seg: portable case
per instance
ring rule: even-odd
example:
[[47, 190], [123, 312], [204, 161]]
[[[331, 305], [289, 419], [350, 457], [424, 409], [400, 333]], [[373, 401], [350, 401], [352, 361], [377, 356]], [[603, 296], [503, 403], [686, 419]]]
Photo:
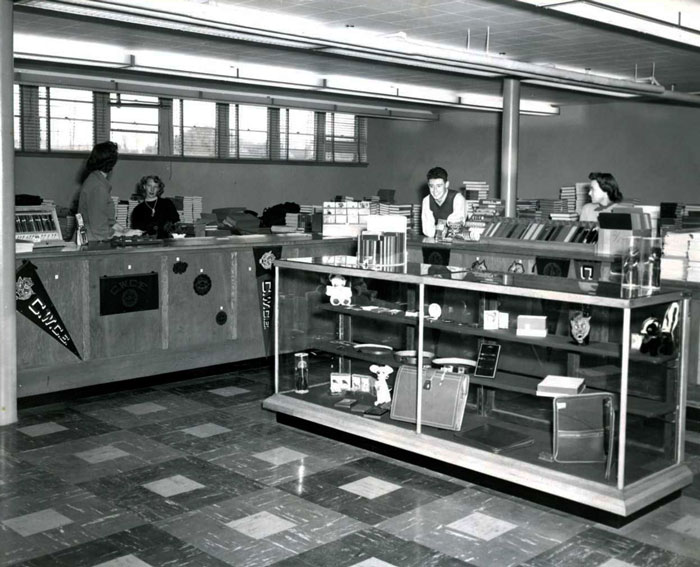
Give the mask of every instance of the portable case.
[[591, 393], [557, 397], [553, 399], [553, 460], [562, 463], [585, 463], [606, 462], [605, 479], [609, 478], [611, 469], [614, 446], [615, 428], [614, 394], [609, 393]]
[[[461, 429], [466, 404], [469, 385], [469, 375], [450, 372], [444, 369], [424, 368], [422, 379], [422, 412], [421, 423], [430, 426], [457, 431]], [[395, 420], [416, 423], [416, 401], [417, 367], [404, 365], [400, 367], [395, 379], [390, 417]]]

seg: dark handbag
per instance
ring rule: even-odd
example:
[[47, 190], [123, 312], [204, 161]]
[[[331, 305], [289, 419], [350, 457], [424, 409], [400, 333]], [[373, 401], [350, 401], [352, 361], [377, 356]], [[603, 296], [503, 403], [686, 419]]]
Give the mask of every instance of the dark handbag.
[[609, 478], [611, 470], [615, 436], [614, 427], [615, 420], [614, 393], [592, 393], [557, 397], [553, 399], [553, 460], [560, 463], [589, 463], [606, 462], [605, 479]]
[[[459, 374], [442, 369], [424, 368], [422, 379], [422, 406], [421, 424], [430, 426], [457, 431], [461, 429], [466, 403], [469, 385], [469, 376], [465, 374]], [[404, 365], [399, 368], [394, 385], [390, 418], [397, 420], [416, 423], [416, 401], [417, 367]]]

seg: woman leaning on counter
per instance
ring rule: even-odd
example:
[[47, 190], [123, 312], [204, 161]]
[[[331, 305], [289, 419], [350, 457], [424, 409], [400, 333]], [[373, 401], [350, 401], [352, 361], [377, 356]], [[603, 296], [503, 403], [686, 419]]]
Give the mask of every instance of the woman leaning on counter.
[[124, 227], [115, 222], [115, 212], [111, 197], [112, 188], [109, 177], [118, 160], [118, 147], [116, 143], [109, 141], [95, 144], [88, 158], [82, 177], [82, 183], [79, 198], [78, 211], [82, 216], [86, 228], [88, 241], [108, 240], [116, 233], [124, 232]]
[[173, 202], [169, 199], [162, 197], [165, 185], [161, 179], [155, 175], [143, 176], [137, 185], [136, 193], [141, 203], [132, 211], [131, 222], [132, 228], [140, 230], [147, 234], [154, 235], [160, 238], [167, 238], [172, 235], [173, 225], [181, 220]]
[[598, 221], [598, 215], [602, 212], [610, 212], [621, 203], [623, 196], [613, 175], [609, 173], [591, 172], [588, 179], [591, 180], [589, 194], [591, 202], [584, 205], [581, 210], [580, 221]]

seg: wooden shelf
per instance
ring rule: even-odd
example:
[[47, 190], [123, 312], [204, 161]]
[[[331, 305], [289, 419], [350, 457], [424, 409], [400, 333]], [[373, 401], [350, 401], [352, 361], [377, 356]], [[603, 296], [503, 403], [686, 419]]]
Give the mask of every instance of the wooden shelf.
[[[481, 338], [547, 347], [568, 352], [614, 358], [621, 358], [621, 344], [609, 342], [592, 342], [587, 345], [578, 345], [573, 343], [570, 338], [558, 335], [549, 335], [543, 338], [518, 336], [515, 331], [510, 329], [486, 330], [475, 325], [462, 324], [436, 320], [425, 320], [425, 328], [435, 329], [457, 334], [481, 337]], [[325, 303], [321, 309], [344, 315], [413, 326], [418, 324], [417, 317], [407, 317], [402, 314], [392, 314], [353, 308], [334, 306]], [[662, 365], [677, 359], [677, 355], [662, 355], [654, 357], [635, 352], [630, 354], [630, 360], [658, 365]]]

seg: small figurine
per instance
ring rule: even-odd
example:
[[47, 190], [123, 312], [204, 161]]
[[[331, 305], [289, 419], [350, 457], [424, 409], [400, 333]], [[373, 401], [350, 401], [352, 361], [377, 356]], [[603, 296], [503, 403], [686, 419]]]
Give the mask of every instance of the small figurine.
[[330, 298], [331, 305], [338, 306], [340, 305], [347, 306], [351, 305], [352, 293], [351, 288], [346, 286], [346, 279], [341, 275], [333, 275], [329, 277], [331, 285], [326, 286], [326, 293]]
[[583, 345], [589, 345], [589, 337], [591, 328], [590, 323], [591, 316], [583, 311], [575, 311], [570, 319], [570, 334], [573, 340], [574, 344]]
[[393, 371], [393, 367], [386, 365], [381, 366], [374, 364], [370, 366], [370, 372], [377, 374], [376, 378], [377, 382], [376, 386], [375, 386], [377, 399], [374, 403], [375, 406], [391, 403], [391, 396], [387, 382], [389, 376]]
[[659, 352], [662, 342], [662, 337], [661, 326], [658, 319], [655, 317], [649, 317], [642, 322], [642, 327], [640, 333], [642, 336], [642, 342], [639, 349], [641, 353], [648, 353], [652, 356], [656, 356]]

